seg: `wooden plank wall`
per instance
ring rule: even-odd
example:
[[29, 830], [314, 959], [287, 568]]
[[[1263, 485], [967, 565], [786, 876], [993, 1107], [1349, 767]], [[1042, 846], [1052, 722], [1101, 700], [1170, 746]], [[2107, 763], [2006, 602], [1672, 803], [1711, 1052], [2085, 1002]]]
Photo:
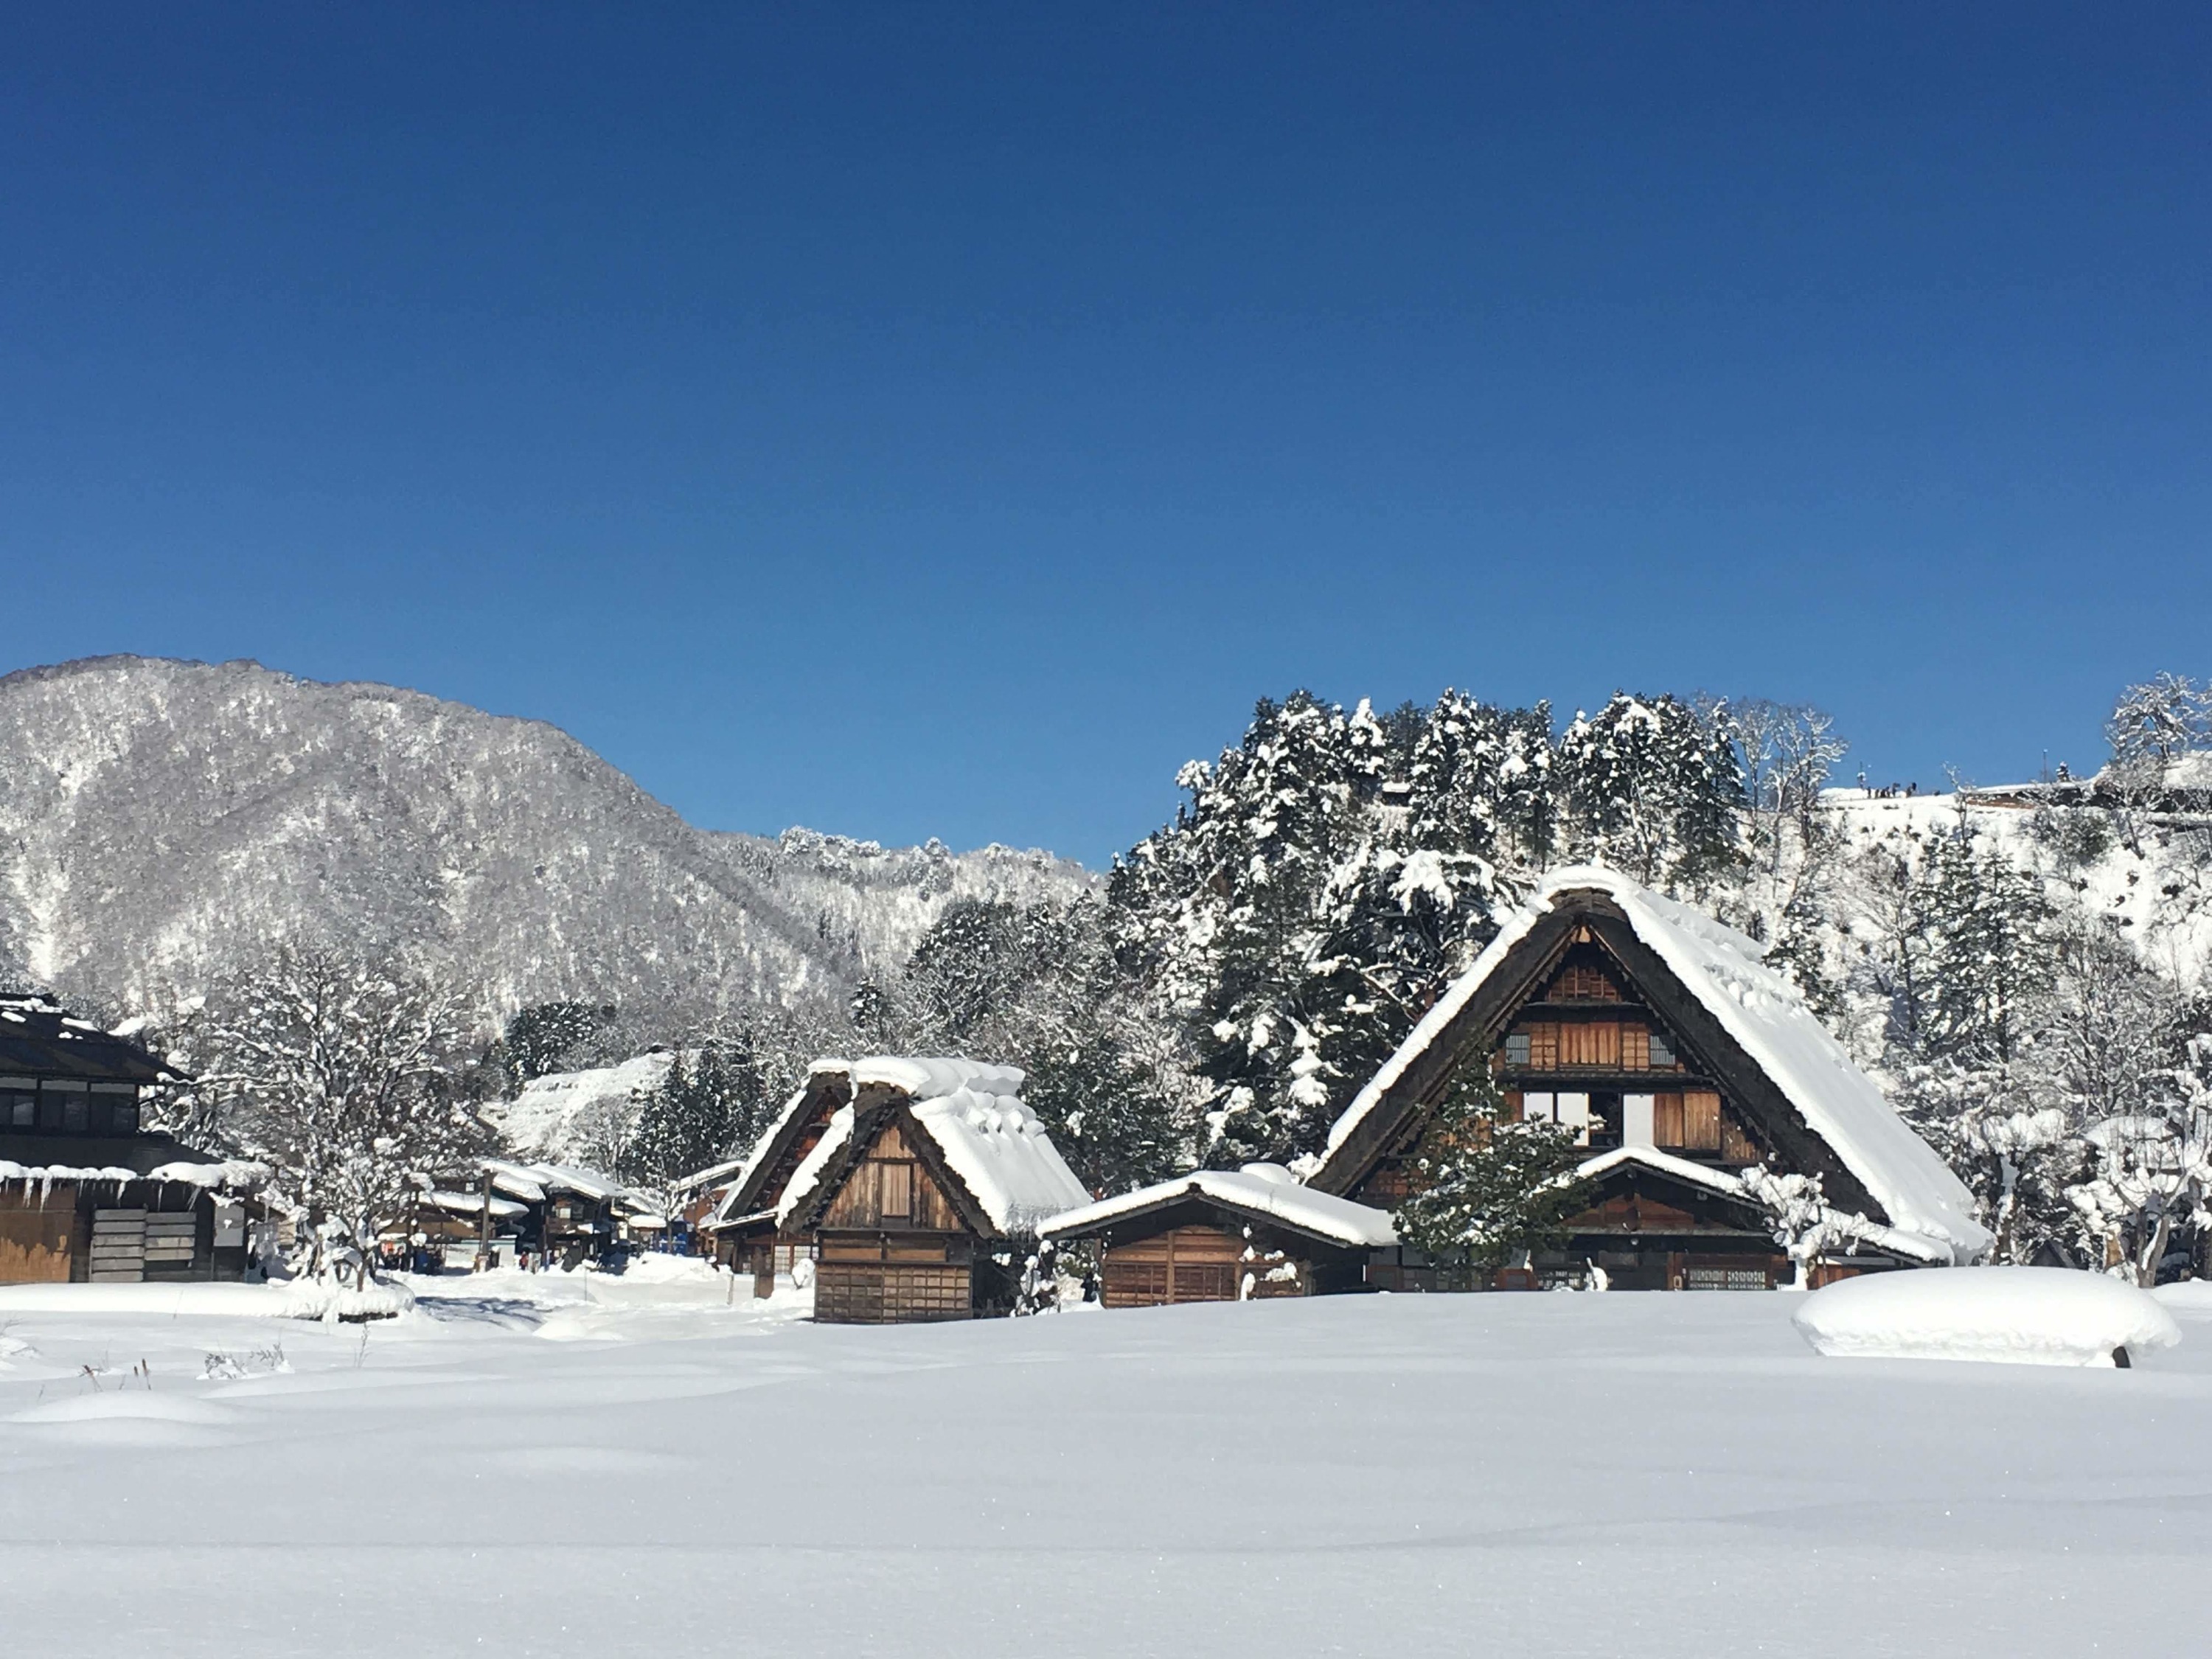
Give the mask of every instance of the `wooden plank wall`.
[[75, 1187], [65, 1186], [43, 1193], [34, 1188], [0, 1190], [0, 1284], [70, 1282], [71, 1275], [71, 1243], [76, 1217]]
[[821, 1261], [816, 1267], [814, 1317], [817, 1322], [866, 1324], [939, 1322], [969, 1318], [972, 1314], [972, 1288], [969, 1268], [963, 1266]]
[[1149, 1238], [1109, 1247], [1102, 1267], [1102, 1301], [1108, 1309], [1235, 1300], [1246, 1272], [1255, 1276], [1255, 1297], [1305, 1295], [1310, 1273], [1307, 1263], [1293, 1261], [1298, 1273], [1295, 1279], [1270, 1280], [1267, 1273], [1283, 1263], [1279, 1261], [1246, 1261], [1244, 1239], [1219, 1228], [1196, 1225], [1177, 1228]]
[[949, 1231], [966, 1231], [945, 1194], [915, 1158], [897, 1125], [893, 1123], [884, 1128], [862, 1159], [852, 1167], [842, 1188], [826, 1208], [821, 1224], [823, 1229], [888, 1228]]

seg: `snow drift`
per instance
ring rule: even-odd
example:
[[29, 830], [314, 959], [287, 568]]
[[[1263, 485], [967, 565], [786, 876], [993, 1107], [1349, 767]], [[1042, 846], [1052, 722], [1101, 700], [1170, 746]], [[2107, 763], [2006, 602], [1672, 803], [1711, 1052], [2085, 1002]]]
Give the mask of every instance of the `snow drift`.
[[2181, 1330], [2166, 1308], [2150, 1295], [2118, 1280], [2088, 1273], [2054, 1268], [1999, 1267], [1871, 1274], [1841, 1281], [1813, 1293], [1794, 1316], [1794, 1323], [1816, 1351], [1829, 1357], [1923, 1358], [2076, 1366], [2114, 1366], [2180, 1341]]

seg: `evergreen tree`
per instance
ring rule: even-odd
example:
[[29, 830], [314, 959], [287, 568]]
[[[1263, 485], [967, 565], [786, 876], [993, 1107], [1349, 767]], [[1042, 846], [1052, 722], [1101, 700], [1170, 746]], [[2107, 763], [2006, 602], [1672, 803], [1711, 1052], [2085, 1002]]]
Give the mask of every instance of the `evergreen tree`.
[[1524, 1255], [1559, 1248], [1566, 1237], [1565, 1222], [1589, 1203], [1588, 1184], [1572, 1176], [1585, 1152], [1575, 1145], [1575, 1130], [1551, 1121], [1521, 1121], [1496, 1087], [1487, 1060], [1479, 1055], [1465, 1060], [1408, 1165], [1412, 1191], [1393, 1218], [1401, 1239], [1448, 1268], [1468, 1269], [1476, 1285], [1486, 1284], [1492, 1273]]
[[513, 1089], [538, 1078], [569, 1068], [568, 1065], [615, 1017], [616, 1008], [568, 1000], [533, 1004], [522, 1008], [508, 1020], [496, 1051]]
[[1109, 1034], [1099, 1032], [1073, 1044], [1051, 1047], [1027, 1059], [1023, 1099], [1036, 1112], [1078, 1178], [1094, 1194], [1110, 1195], [1161, 1181], [1188, 1165], [1193, 1153], [1188, 1127], [1158, 1086]]
[[750, 1033], [740, 1033], [732, 1039], [703, 1044], [696, 1050], [678, 1049], [665, 1079], [642, 1101], [621, 1176], [649, 1185], [662, 1185], [739, 1155], [757, 1139], [772, 1115], [772, 1103]]
[[1933, 1055], [1972, 1056], [2000, 1066], [2012, 1060], [2023, 1038], [2029, 1001], [2048, 984], [2047, 951], [2039, 933], [2051, 914], [2040, 884], [2001, 854], [1983, 852], [1970, 836], [1942, 837], [1929, 847], [1917, 879], [1923, 890], [1926, 957], [1920, 981], [1928, 989], [1918, 1026], [1922, 1049]]
[[1567, 844], [1576, 855], [1620, 868], [1645, 884], [1695, 895], [1743, 863], [1738, 811], [1744, 797], [1741, 766], [1723, 710], [1704, 716], [1669, 695], [1647, 700], [1620, 692], [1595, 716], [1578, 716], [1559, 740], [1555, 763], [1565, 805]]

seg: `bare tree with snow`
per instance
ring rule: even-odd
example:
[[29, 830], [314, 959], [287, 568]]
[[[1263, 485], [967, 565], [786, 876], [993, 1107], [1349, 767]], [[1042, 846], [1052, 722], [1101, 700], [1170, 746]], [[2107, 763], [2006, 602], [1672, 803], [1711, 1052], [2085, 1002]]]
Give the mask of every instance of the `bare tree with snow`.
[[318, 1272], [351, 1258], [367, 1273], [380, 1233], [404, 1220], [424, 1181], [478, 1154], [489, 1139], [482, 1119], [455, 1085], [472, 1025], [466, 1006], [451, 988], [398, 959], [365, 960], [334, 948], [284, 945], [261, 967], [226, 982], [207, 1000], [189, 1036], [202, 1091], [222, 1102], [229, 1139], [278, 1172], [272, 1194], [290, 1204], [307, 1229], [305, 1263]]

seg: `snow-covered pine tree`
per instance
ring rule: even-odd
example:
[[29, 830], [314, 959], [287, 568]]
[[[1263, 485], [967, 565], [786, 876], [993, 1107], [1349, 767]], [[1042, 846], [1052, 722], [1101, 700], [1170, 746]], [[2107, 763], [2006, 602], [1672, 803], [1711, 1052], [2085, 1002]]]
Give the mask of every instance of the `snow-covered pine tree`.
[[1522, 1121], [1496, 1087], [1486, 1059], [1478, 1054], [1464, 1060], [1408, 1166], [1411, 1190], [1393, 1218], [1401, 1240], [1431, 1256], [1444, 1280], [1464, 1279], [1463, 1288], [1486, 1287], [1496, 1270], [1530, 1254], [1555, 1248], [1565, 1238], [1565, 1220], [1588, 1204], [1588, 1184], [1572, 1178], [1584, 1152], [1576, 1146], [1573, 1129], [1551, 1121]]
[[750, 1034], [741, 1030], [731, 1037], [703, 1043], [695, 1050], [678, 1049], [665, 1079], [645, 1098], [637, 1115], [635, 1133], [617, 1172], [627, 1180], [658, 1187], [738, 1155], [760, 1134], [770, 1115], [770, 1099]]
[[1231, 1165], [1256, 1159], [1290, 1159], [1318, 1143], [1329, 1104], [1344, 1082], [1342, 1043], [1364, 997], [1354, 964], [1333, 948], [1339, 897], [1331, 889], [1337, 866], [1358, 840], [1356, 813], [1371, 800], [1387, 741], [1363, 706], [1358, 732], [1341, 711], [1301, 690], [1279, 704], [1263, 700], [1243, 742], [1211, 766], [1184, 769], [1193, 797], [1170, 836], [1177, 845], [1158, 860], [1140, 852], [1131, 862], [1174, 867], [1199, 878], [1170, 895], [1172, 908], [1139, 920], [1137, 930], [1157, 954], [1168, 992], [1192, 1011], [1199, 1054], [1196, 1069], [1209, 1083], [1207, 1162]]
[[2032, 1001], [2049, 983], [2047, 948], [2042, 934], [2052, 911], [2041, 884], [1999, 852], [1985, 851], [1964, 830], [1934, 841], [1914, 878], [1922, 887], [1926, 957], [1919, 981], [1927, 989], [1917, 1022], [1920, 1049], [1929, 1054], [1959, 1056], [2001, 1066], [2012, 1060], [2026, 1033]]
[[527, 1005], [510, 1018], [494, 1052], [512, 1088], [580, 1063], [593, 1037], [616, 1018], [613, 1006], [595, 1006], [574, 1000], [558, 1000]]
[[2010, 1064], [1970, 1063], [1954, 1058], [1907, 1063], [1888, 1092], [1899, 1112], [1960, 1176], [1977, 1200], [1978, 1216], [1996, 1237], [1990, 1260], [1998, 1264], [2032, 1265], [2055, 1249], [2063, 1249], [2074, 1230], [2075, 1212], [2067, 1194], [2084, 1176], [2084, 1148], [2055, 1091], [2045, 1085], [2033, 1056]]
[[1705, 715], [1669, 695], [1647, 699], [1620, 692], [1595, 715], [1578, 715], [1560, 738], [1554, 763], [1554, 786], [1564, 803], [1563, 841], [1571, 854], [1617, 867], [1645, 884], [1681, 896], [1697, 896], [1743, 862], [1738, 812], [1742, 799], [1742, 778], [1723, 709]]

